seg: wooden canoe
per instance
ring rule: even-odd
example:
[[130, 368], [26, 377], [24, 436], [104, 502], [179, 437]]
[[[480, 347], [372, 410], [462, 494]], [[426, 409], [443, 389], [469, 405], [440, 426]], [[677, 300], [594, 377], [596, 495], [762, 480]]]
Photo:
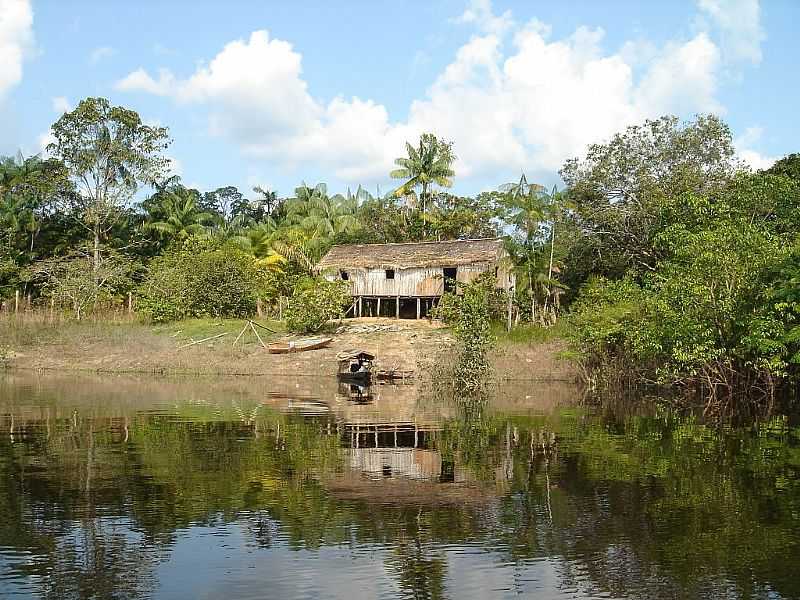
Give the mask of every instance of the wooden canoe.
[[276, 342], [268, 345], [268, 349], [269, 353], [281, 354], [286, 353], [300, 352], [322, 348], [328, 346], [331, 342], [333, 338], [327, 337], [318, 337], [316, 338], [308, 338], [283, 342]]

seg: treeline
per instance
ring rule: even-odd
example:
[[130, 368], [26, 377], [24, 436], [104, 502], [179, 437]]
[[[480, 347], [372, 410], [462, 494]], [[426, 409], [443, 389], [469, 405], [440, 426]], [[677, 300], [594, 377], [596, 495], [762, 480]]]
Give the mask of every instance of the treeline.
[[[245, 194], [232, 185], [206, 191], [188, 188], [172, 173], [165, 152], [171, 142], [167, 129], [145, 125], [134, 111], [110, 105], [106, 99], [89, 97], [51, 126], [55, 140], [47, 149], [47, 157], [8, 157], [0, 165], [0, 234], [3, 248], [0, 257], [0, 299], [12, 310], [17, 294], [25, 302], [64, 309], [80, 318], [86, 313], [120, 306], [132, 291], [138, 310], [156, 321], [193, 316], [240, 316], [255, 313], [257, 303], [276, 313], [280, 297], [292, 297], [317, 285], [313, 266], [334, 243], [380, 243], [492, 237], [505, 234], [524, 282], [517, 293], [520, 320], [533, 317], [542, 322], [555, 320], [555, 310], [538, 311], [558, 289], [549, 283], [546, 228], [553, 201], [543, 188], [525, 181], [470, 198], [445, 192], [453, 184], [455, 155], [452, 144], [425, 133], [415, 145], [410, 144], [390, 175], [398, 180], [398, 188], [381, 195], [360, 187], [332, 195], [324, 183], [299, 186], [286, 196], [258, 187]], [[311, 305], [325, 293], [312, 297]]]
[[[399, 186], [383, 195], [360, 188], [332, 194], [324, 184], [300, 185], [288, 195], [258, 188], [245, 193], [232, 186], [203, 191], [188, 188], [170, 172], [168, 130], [144, 124], [136, 112], [90, 97], [51, 126], [54, 139], [45, 157], [7, 158], [0, 163], [0, 297], [8, 310], [16, 296], [81, 315], [120, 306], [132, 292], [139, 312], [156, 321], [193, 316], [243, 316], [258, 309], [277, 312], [280, 297], [296, 297], [317, 313], [292, 315], [299, 328], [313, 328], [327, 317], [318, 307], [328, 305], [335, 314], [342, 294], [318, 281], [312, 268], [332, 244], [397, 242], [504, 236], [518, 281], [511, 300], [514, 321], [550, 325], [567, 310], [576, 354], [588, 380], [599, 385], [666, 384], [728, 404], [755, 390], [768, 399], [794, 388], [800, 361], [800, 156], [791, 154], [766, 171], [754, 173], [737, 160], [729, 128], [715, 116], [700, 116], [686, 124], [670, 116], [625, 129], [606, 143], [589, 147], [585, 156], [567, 161], [559, 174], [567, 187], [551, 190], [522, 178], [474, 196], [451, 195], [456, 154], [452, 144], [427, 133], [408, 147], [390, 174]], [[501, 301], [488, 314], [506, 319], [507, 302]]]
[[796, 398], [800, 357], [800, 154], [788, 155], [766, 171], [753, 173], [736, 160], [729, 129], [715, 117], [702, 117], [683, 126], [671, 117], [629, 128], [606, 144], [592, 146], [584, 159], [568, 161], [560, 173], [569, 188], [570, 219], [579, 235], [566, 260], [567, 286], [579, 292], [570, 316], [575, 344], [589, 381], [616, 390], [630, 384], [652, 383], [673, 385], [688, 395], [705, 399], [709, 410], [729, 413], [755, 401], [770, 403], [780, 395]]

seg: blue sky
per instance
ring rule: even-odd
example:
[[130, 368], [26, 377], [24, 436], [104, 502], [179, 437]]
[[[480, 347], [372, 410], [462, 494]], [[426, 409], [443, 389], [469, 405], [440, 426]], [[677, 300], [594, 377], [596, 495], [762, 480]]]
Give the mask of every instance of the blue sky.
[[453, 141], [458, 158], [455, 192], [472, 194], [518, 177], [521, 171], [545, 183], [555, 183], [563, 161], [630, 124], [668, 113], [689, 117], [698, 112], [718, 112], [731, 126], [742, 158], [757, 168], [799, 147], [796, 115], [800, 92], [795, 74], [799, 46], [793, 24], [800, 20], [800, 1], [721, 0], [522, 2], [445, 0], [425, 2], [283, 2], [178, 0], [129, 2], [0, 0], [0, 154], [39, 152], [54, 120], [84, 97], [98, 95], [138, 111], [146, 121], [168, 126], [174, 141], [168, 153], [186, 184], [205, 189], [234, 184], [245, 191], [257, 183], [288, 195], [298, 183], [324, 181], [335, 191], [360, 184], [385, 191], [393, 184], [387, 174], [405, 142], [428, 130]]

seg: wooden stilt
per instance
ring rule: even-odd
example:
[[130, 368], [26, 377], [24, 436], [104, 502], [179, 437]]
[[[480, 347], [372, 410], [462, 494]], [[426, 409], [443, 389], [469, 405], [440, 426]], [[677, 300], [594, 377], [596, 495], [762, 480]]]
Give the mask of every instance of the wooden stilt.
[[396, 319], [400, 319], [400, 297], [398, 294], [396, 297]]
[[417, 307], [416, 318], [418, 321], [421, 317], [421, 299], [417, 297], [416, 305], [417, 303], [416, 309]]
[[362, 297], [359, 296], [358, 301], [358, 316], [359, 318], [362, 317]]
[[378, 297], [377, 300], [377, 316], [380, 317], [381, 315], [381, 297]]

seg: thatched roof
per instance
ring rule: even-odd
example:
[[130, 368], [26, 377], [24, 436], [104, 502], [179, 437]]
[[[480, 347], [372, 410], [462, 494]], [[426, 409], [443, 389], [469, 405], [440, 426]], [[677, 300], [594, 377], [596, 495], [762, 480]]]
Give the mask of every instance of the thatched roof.
[[498, 238], [491, 239], [459, 240], [409, 243], [341, 245], [334, 246], [317, 265], [318, 270], [357, 268], [393, 268], [398, 269], [442, 266], [446, 267], [482, 263], [492, 263], [499, 259], [503, 251], [502, 240]]

